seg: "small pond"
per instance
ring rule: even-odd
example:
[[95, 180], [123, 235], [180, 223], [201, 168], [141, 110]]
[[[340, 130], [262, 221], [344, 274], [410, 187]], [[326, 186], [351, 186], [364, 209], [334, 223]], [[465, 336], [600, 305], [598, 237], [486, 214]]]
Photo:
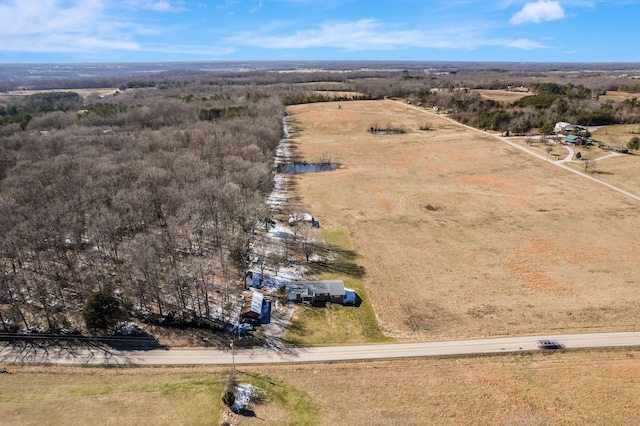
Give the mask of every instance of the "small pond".
[[330, 171], [336, 170], [340, 165], [337, 163], [282, 163], [277, 165], [277, 172], [287, 174], [297, 174], [312, 173]]

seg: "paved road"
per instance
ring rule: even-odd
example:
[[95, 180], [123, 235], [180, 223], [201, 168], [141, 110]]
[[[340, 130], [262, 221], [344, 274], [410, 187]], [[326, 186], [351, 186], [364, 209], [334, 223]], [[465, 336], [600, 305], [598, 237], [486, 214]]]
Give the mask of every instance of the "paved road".
[[58, 348], [31, 346], [16, 347], [8, 345], [0, 348], [0, 362], [102, 365], [187, 365], [206, 364], [210, 365], [251, 364], [297, 363], [427, 357], [431, 356], [487, 354], [539, 350], [537, 341], [545, 339], [556, 341], [568, 349], [636, 346], [640, 347], [640, 332], [622, 332], [591, 334], [531, 336], [419, 343], [324, 347], [269, 350], [265, 348], [249, 350], [169, 350], [131, 351], [109, 351], [97, 348], [73, 350]]

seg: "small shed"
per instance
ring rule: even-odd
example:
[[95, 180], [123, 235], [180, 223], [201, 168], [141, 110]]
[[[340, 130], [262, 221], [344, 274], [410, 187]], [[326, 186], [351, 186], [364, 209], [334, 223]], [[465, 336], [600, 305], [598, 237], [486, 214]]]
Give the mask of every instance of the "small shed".
[[355, 290], [349, 288], [345, 288], [345, 296], [343, 301], [343, 305], [348, 306], [352, 306], [359, 307], [362, 302], [362, 299], [360, 298]]
[[264, 297], [262, 293], [258, 291], [253, 291], [251, 292], [245, 292], [244, 302], [242, 310], [240, 314], [240, 318], [247, 320], [258, 321], [262, 313], [263, 303]]
[[269, 324], [271, 321], [271, 300], [269, 300], [265, 299], [263, 302], [261, 311], [260, 318], [259, 317], [260, 324]]
[[248, 271], [245, 276], [245, 282], [247, 286], [247, 287], [260, 288], [262, 287], [262, 283], [264, 278], [261, 273], [252, 271]]
[[318, 281], [294, 281], [287, 284], [285, 288], [288, 300], [294, 302], [310, 302], [313, 304], [320, 304], [328, 302], [343, 304], [345, 295], [345, 289], [343, 280], [322, 280]]
[[304, 212], [299, 212], [289, 216], [288, 220], [289, 226], [295, 226], [299, 224], [305, 224], [303, 223], [311, 224], [315, 228], [319, 228], [319, 224], [318, 220], [308, 213]]

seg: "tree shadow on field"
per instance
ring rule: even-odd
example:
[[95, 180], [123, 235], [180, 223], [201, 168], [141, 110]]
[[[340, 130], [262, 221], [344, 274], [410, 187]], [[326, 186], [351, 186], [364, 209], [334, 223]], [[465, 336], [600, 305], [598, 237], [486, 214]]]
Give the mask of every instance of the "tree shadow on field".
[[360, 279], [364, 277], [365, 273], [365, 268], [355, 262], [357, 255], [356, 251], [343, 249], [334, 245], [328, 244], [322, 249], [322, 255], [327, 260], [323, 261], [311, 262], [308, 265], [313, 272], [316, 273], [328, 272], [341, 274], [356, 279]]
[[29, 334], [4, 333], [0, 334], [0, 361], [27, 363], [45, 363], [62, 361], [69, 362], [74, 359], [76, 363], [115, 365], [131, 364], [128, 353], [132, 351], [146, 351], [156, 349], [166, 349], [154, 337], [149, 335], [132, 337], [126, 336], [94, 336], [80, 335]]
[[258, 380], [269, 384], [270, 385], [278, 387], [283, 387], [282, 385], [270, 380], [269, 380], [265, 377], [250, 372], [244, 371], [238, 369], [238, 370], [235, 371], [239, 374], [241, 374]]
[[266, 421], [266, 420], [257, 416], [254, 410], [248, 408], [244, 408], [239, 410], [236, 414], [240, 416], [254, 418], [258, 420]]
[[[304, 336], [308, 330], [302, 321], [297, 320], [295, 321], [291, 321], [287, 327], [289, 332], [289, 336]], [[287, 338], [282, 338], [282, 342], [284, 345], [291, 347], [302, 347], [304, 343], [293, 337]]]

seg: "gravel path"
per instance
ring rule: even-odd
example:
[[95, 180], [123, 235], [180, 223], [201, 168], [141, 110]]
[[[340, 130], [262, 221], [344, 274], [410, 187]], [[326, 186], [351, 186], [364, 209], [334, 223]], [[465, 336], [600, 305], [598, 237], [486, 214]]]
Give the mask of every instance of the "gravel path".
[[283, 341], [283, 334], [293, 315], [295, 310], [295, 304], [290, 303], [285, 306], [272, 311], [271, 322], [268, 324], [264, 324], [261, 326], [265, 334], [266, 339], [265, 346], [266, 350], [271, 350], [280, 351], [284, 349], [285, 345]]

